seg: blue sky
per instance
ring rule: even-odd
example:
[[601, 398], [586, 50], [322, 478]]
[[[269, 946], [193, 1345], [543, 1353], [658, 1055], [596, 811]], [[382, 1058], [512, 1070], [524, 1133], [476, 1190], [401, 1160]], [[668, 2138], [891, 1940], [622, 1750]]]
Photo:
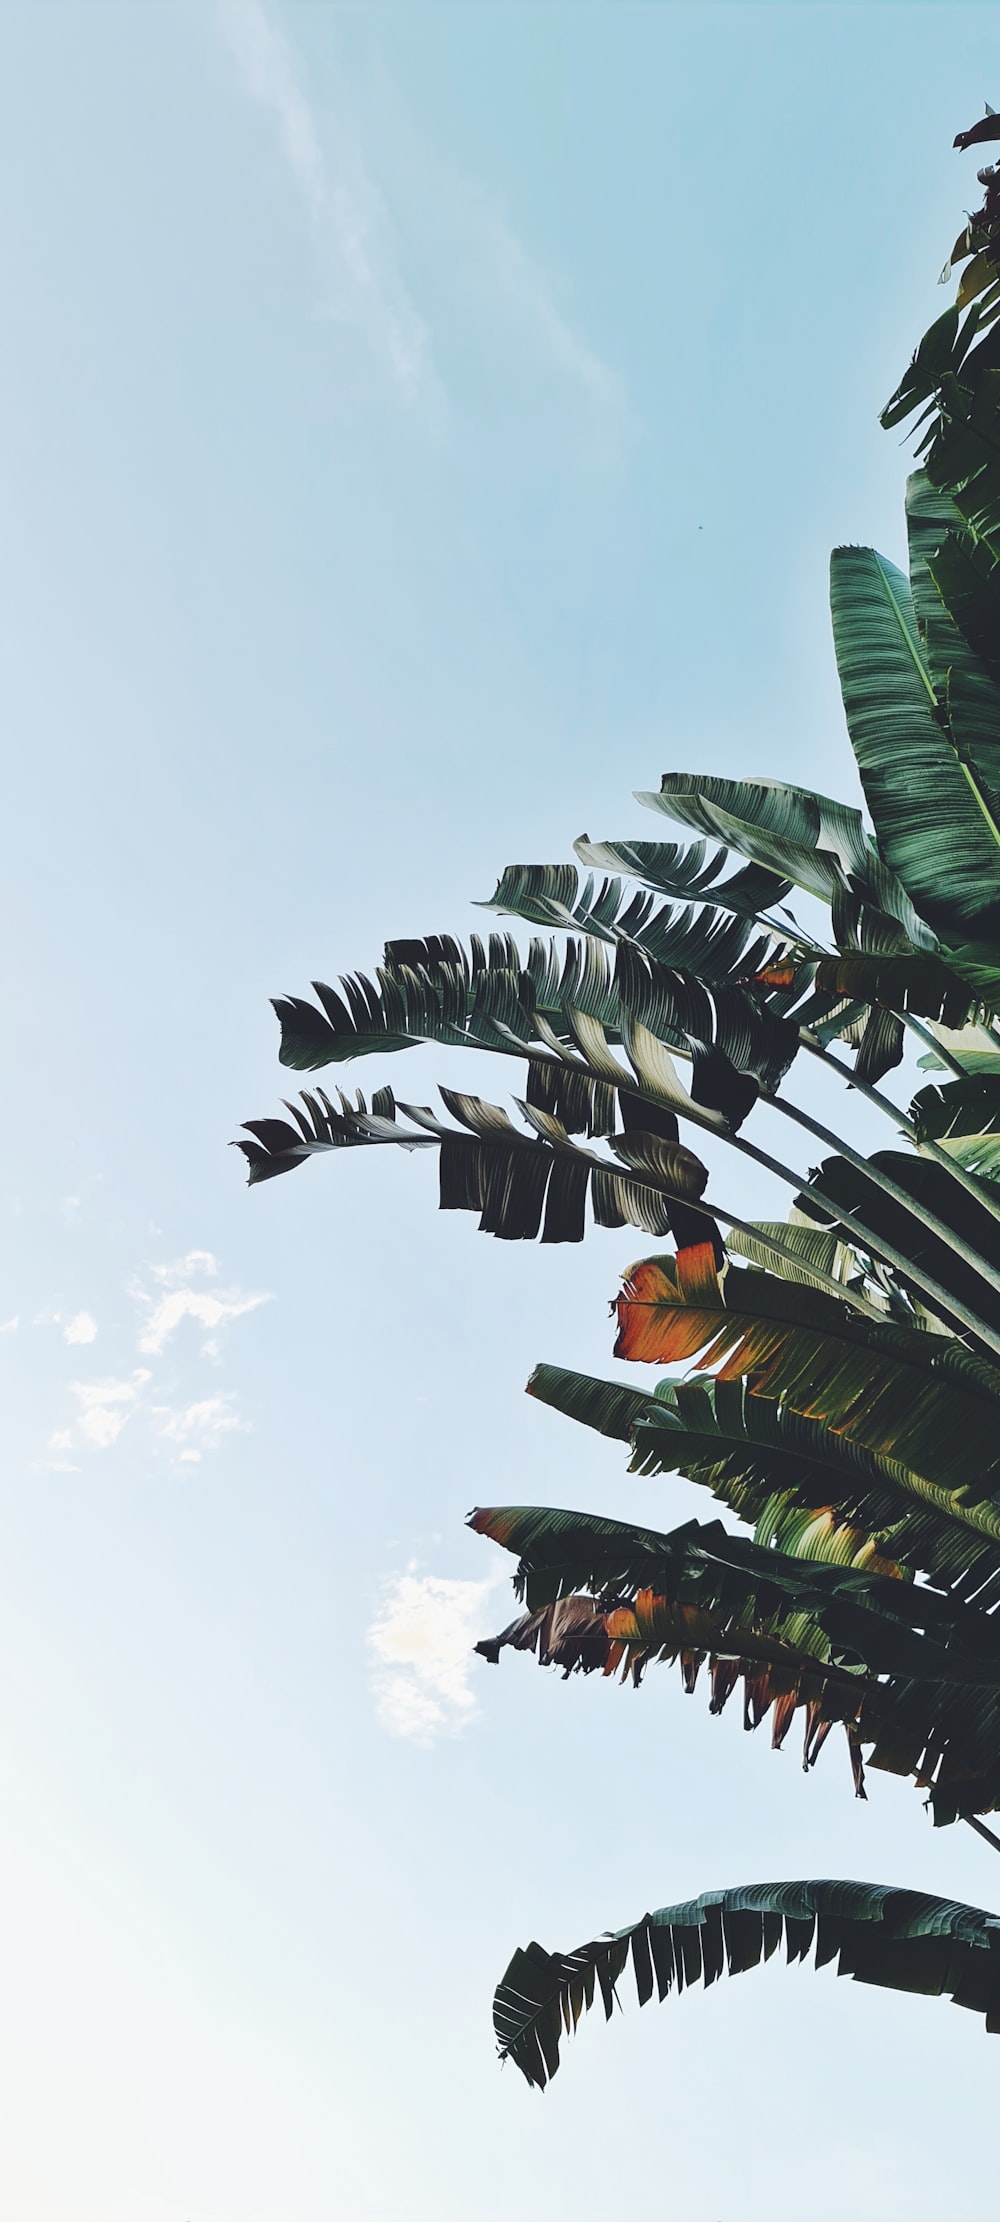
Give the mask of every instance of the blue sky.
[[[780, 1969], [583, 2033], [544, 2102], [494, 2062], [489, 1998], [513, 1946], [533, 1936], [560, 1947], [709, 1885], [806, 1873], [868, 1876], [1000, 1904], [994, 1857], [964, 1829], [933, 1833], [912, 1790], [883, 1777], [860, 1807], [833, 1745], [810, 1780], [662, 1674], [637, 1696], [471, 1660], [468, 1646], [509, 1617], [503, 1564], [461, 1524], [473, 1502], [548, 1500], [671, 1524], [706, 1506], [685, 1483], [628, 1480], [619, 1453], [521, 1396], [537, 1358], [611, 1373], [607, 1303], [640, 1241], [595, 1231], [581, 1252], [489, 1244], [463, 1215], [436, 1216], [434, 1167], [422, 1158], [320, 1164], [248, 1196], [229, 1137], [282, 1095], [269, 995], [376, 960], [388, 934], [473, 929], [503, 864], [566, 857], [572, 839], [656, 832], [630, 798], [668, 768], [767, 772], [854, 796], [827, 629], [826, 560], [844, 538], [900, 553], [904, 457], [876, 413], [942, 298], [933, 281], [976, 187], [950, 141], [1000, 85], [1000, 38], [991, 8], [605, 5], [35, 4], [0, 11], [1, 689], [7, 745], [4, 1333], [6, 1437], [0, 1560], [0, 2204], [20, 2222], [493, 2222], [629, 2204], [699, 2222], [759, 2222], [791, 2201], [814, 2222], [984, 2222], [995, 2199], [994, 2054], [974, 2017]], [[517, 1076], [423, 1052], [356, 1073], [424, 1101], [440, 1079], [501, 1093]], [[746, 1209], [784, 1207], [739, 1176]]]

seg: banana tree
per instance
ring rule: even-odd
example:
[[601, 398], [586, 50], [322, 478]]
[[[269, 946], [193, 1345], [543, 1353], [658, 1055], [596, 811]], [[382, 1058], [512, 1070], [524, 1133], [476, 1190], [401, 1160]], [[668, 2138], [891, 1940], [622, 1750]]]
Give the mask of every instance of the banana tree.
[[[437, 1151], [442, 1209], [471, 1211], [499, 1239], [580, 1242], [588, 1226], [631, 1227], [672, 1247], [629, 1268], [618, 1303], [616, 1357], [667, 1369], [651, 1392], [539, 1365], [531, 1394], [628, 1447], [633, 1472], [684, 1474], [752, 1532], [694, 1521], [670, 1532], [523, 1505], [476, 1509], [470, 1526], [516, 1556], [517, 1618], [477, 1648], [489, 1662], [522, 1650], [544, 1667], [639, 1682], [654, 1663], [676, 1663], [690, 1692], [704, 1664], [713, 1712], [740, 1686], [748, 1729], [769, 1717], [776, 1748], [801, 1713], [804, 1767], [812, 1768], [834, 1727], [845, 1734], [855, 1793], [865, 1796], [866, 1767], [912, 1779], [941, 1826], [962, 1818], [1000, 1847], [982, 1816], [1000, 1805], [1000, 703], [1000, 181], [986, 169], [984, 204], [955, 244], [959, 297], [925, 336], [881, 421], [891, 427], [921, 409], [921, 464], [907, 486], [908, 576], [869, 548], [838, 548], [832, 557], [830, 610], [846, 720], [870, 815], [789, 784], [672, 771], [641, 801], [695, 838], [575, 842], [576, 863], [508, 867], [486, 907], [535, 931], [390, 942], [378, 972], [277, 1000], [283, 1066], [301, 1073], [431, 1042], [520, 1059], [525, 1077], [513, 1108], [445, 1087], [437, 1108], [402, 1101], [384, 1083], [368, 1098], [306, 1088], [283, 1116], [248, 1121], [240, 1144], [255, 1184], [326, 1154], [380, 1146]], [[1000, 2030], [1000, 1917], [905, 1890], [839, 1881], [742, 1886], [660, 1911], [572, 1953], [516, 1952], [495, 1997], [497, 2042], [535, 2085], [557, 2070], [561, 2039], [599, 1992], [608, 2013], [629, 1958], [640, 1999], [753, 1966], [778, 1946], [887, 1987], [950, 1995]], [[788, 1219], [757, 1221], [741, 1209], [740, 1168], [760, 1166], [791, 1194]], [[886, 1147], [870, 1152], [850, 1137], [851, 1092], [887, 1121]], [[802, 1059], [824, 1070], [836, 1130], [801, 1103]], [[911, 1047], [930, 1076], [906, 1105], [884, 1087]], [[991, 111], [957, 145], [1000, 139]], [[711, 1184], [696, 1139], [721, 1145]]]

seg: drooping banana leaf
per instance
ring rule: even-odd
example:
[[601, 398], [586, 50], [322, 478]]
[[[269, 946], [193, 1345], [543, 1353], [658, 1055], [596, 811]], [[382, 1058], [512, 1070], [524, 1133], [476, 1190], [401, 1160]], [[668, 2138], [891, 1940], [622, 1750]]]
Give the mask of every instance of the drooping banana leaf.
[[895, 922], [915, 949], [933, 950], [936, 939], [916, 910], [901, 882], [878, 853], [858, 811], [811, 791], [768, 780], [736, 781], [713, 776], [681, 772], [664, 774], [659, 792], [638, 794], [637, 800], [727, 844], [762, 867], [782, 873], [807, 892], [832, 905], [852, 895]]
[[741, 1634], [729, 1652], [742, 1653], [748, 1628], [778, 1628], [792, 1613], [810, 1618], [823, 1636], [815, 1639], [815, 1656], [878, 1674], [905, 1675], [933, 1682], [977, 1681], [1000, 1688], [1000, 1629], [987, 1614], [933, 1588], [881, 1572], [797, 1558], [726, 1530], [720, 1522], [689, 1521], [669, 1532], [567, 1509], [517, 1505], [476, 1509], [467, 1524], [520, 1559], [513, 1587], [532, 1612], [584, 1587], [610, 1609], [634, 1602], [639, 1593], [706, 1610], [718, 1621], [728, 1615]]
[[505, 1650], [532, 1654], [542, 1668], [620, 1678], [623, 1685], [638, 1689], [651, 1662], [678, 1664], [685, 1693], [694, 1694], [702, 1667], [707, 1664], [711, 1714], [719, 1716], [742, 1683], [744, 1731], [754, 1732], [770, 1714], [772, 1750], [781, 1751], [798, 1711], [803, 1715], [803, 1770], [812, 1769], [835, 1724], [845, 1728], [855, 1796], [866, 1799], [864, 1745], [873, 1744], [866, 1764], [875, 1770], [911, 1777], [927, 1797], [935, 1827], [993, 1811], [1000, 1800], [1000, 1692], [994, 1679], [967, 1682], [923, 1676], [880, 1680], [858, 1668], [839, 1664], [817, 1624], [804, 1612], [770, 1617], [764, 1626], [645, 1590], [625, 1605], [573, 1593], [523, 1614], [475, 1649], [494, 1665]]
[[[624, 1606], [597, 1602], [589, 1595], [569, 1593], [550, 1604], [523, 1613], [495, 1637], [476, 1644], [476, 1651], [494, 1665], [506, 1649], [534, 1654], [540, 1667], [561, 1669], [564, 1680], [574, 1673], [619, 1675], [623, 1684], [638, 1689], [652, 1660], [679, 1665], [685, 1693], [693, 1694], [707, 1660], [711, 1715], [721, 1715], [734, 1691], [743, 1684], [743, 1729], [753, 1732], [770, 1714], [772, 1750], [781, 1751], [798, 1710], [803, 1714], [803, 1768], [807, 1772], [816, 1762], [834, 1725], [845, 1728], [855, 1796], [867, 1798], [859, 1724], [864, 1697], [879, 1687], [860, 1669], [843, 1668], [831, 1660], [823, 1632], [801, 1612], [772, 1617], [767, 1626], [743, 1624], [728, 1611], [669, 1599], [648, 1589]], [[988, 1798], [977, 1777], [973, 1793], [986, 1805]]]
[[699, 841], [687, 845], [633, 841], [617, 843], [592, 843], [585, 834], [574, 841], [574, 851], [585, 868], [615, 875], [622, 873], [642, 880], [654, 891], [685, 902], [708, 902], [735, 915], [757, 921], [763, 913], [782, 907], [793, 881], [752, 863], [730, 874], [731, 858], [729, 848]]
[[922, 1573], [989, 1608], [1000, 1600], [1000, 1500], [969, 1504], [950, 1486], [946, 1467], [929, 1476], [879, 1452], [862, 1439], [751, 1391], [744, 1381], [662, 1382], [652, 1396], [546, 1364], [534, 1369], [527, 1392], [579, 1422], [631, 1446], [630, 1471], [648, 1476], [675, 1472], [708, 1491], [754, 1527], [756, 1541], [795, 1556], [878, 1571]]
[[590, 875], [582, 883], [574, 865], [509, 865], [485, 907], [546, 927], [586, 933], [606, 942], [632, 941], [663, 965], [681, 968], [710, 983], [754, 976], [776, 958], [783, 945], [773, 936], [754, 932], [754, 920], [706, 905], [675, 907], [660, 903], [648, 892], [627, 890], [619, 878], [604, 878], [598, 885]]
[[914, 1774], [929, 1792], [936, 1825], [992, 1808], [1000, 1792], [1000, 1637], [991, 1616], [939, 1592], [873, 1572], [810, 1564], [694, 1521], [668, 1535], [605, 1519], [537, 1506], [477, 1510], [468, 1524], [520, 1556], [515, 1586], [529, 1610], [476, 1650], [494, 1664], [505, 1649], [533, 1652], [542, 1666], [613, 1675], [637, 1687], [652, 1661], [680, 1662], [686, 1690], [694, 1691], [700, 1665], [708, 1659], [712, 1712], [720, 1712], [738, 1681], [745, 1685], [744, 1726], [754, 1729], [774, 1706], [772, 1746], [779, 1749], [797, 1709], [805, 1713], [805, 1766], [811, 1766], [832, 1722], [847, 1726], [856, 1793], [865, 1794], [860, 1746], [873, 1743], [871, 1765], [896, 1774]]
[[595, 943], [568, 946], [560, 970], [542, 944], [534, 941], [526, 958], [510, 937], [491, 936], [487, 947], [474, 935], [467, 950], [449, 937], [390, 946], [374, 981], [361, 974], [342, 978], [339, 993], [320, 982], [313, 984], [320, 1008], [297, 997], [284, 997], [273, 1000], [282, 1030], [280, 1062], [288, 1068], [307, 1071], [375, 1052], [400, 1050], [421, 1041], [499, 1049], [507, 1054], [535, 1038], [535, 1009], [568, 1004], [610, 1024], [616, 1014], [609, 963]]
[[883, 856], [904, 887], [916, 910], [948, 946], [957, 969], [965, 969], [964, 945], [988, 944], [995, 954], [995, 993], [1000, 992], [1000, 817], [995, 800], [1000, 787], [1000, 745], [959, 748], [939, 706], [919, 638], [908, 582], [902, 573], [871, 549], [846, 547], [835, 550], [831, 562], [831, 608], [839, 674], [848, 727]]
[[607, 2020], [612, 2016], [618, 1981], [631, 1960], [639, 2006], [702, 1980], [708, 1985], [724, 1973], [740, 1974], [768, 1959], [784, 1940], [788, 1962], [807, 1959], [814, 1943], [817, 1968], [836, 1960], [836, 1973], [883, 1988], [931, 1996], [944, 1996], [983, 2015], [988, 2033], [1000, 2033], [1000, 1918], [980, 1909], [915, 1891], [859, 1882], [815, 1880], [740, 1886], [707, 1892], [692, 1901], [658, 1909], [623, 1929], [587, 1943], [570, 1953], [550, 1954], [535, 1942], [514, 1954], [494, 1997], [494, 2025], [501, 2059], [510, 2058], [532, 2086], [543, 2089], [559, 2069], [562, 2036], [574, 2030], [599, 1989]]
[[[821, 899], [829, 901], [835, 888], [849, 884], [850, 873], [866, 871], [871, 846], [859, 812], [805, 789], [764, 778], [739, 781], [708, 775], [677, 772], [664, 774], [659, 791], [639, 793], [636, 799], [711, 838], [720, 838], [749, 856], [751, 843], [763, 851], [757, 861], [766, 869], [778, 869], [777, 859], [783, 858], [787, 877]], [[731, 837], [738, 828], [738, 842]]]
[[438, 1146], [441, 1208], [477, 1211], [481, 1230], [509, 1240], [582, 1241], [588, 1195], [595, 1224], [607, 1227], [638, 1225], [650, 1232], [697, 1232], [722, 1252], [711, 1215], [696, 1209], [707, 1180], [707, 1168], [681, 1143], [652, 1133], [630, 1132], [610, 1138], [617, 1164], [575, 1145], [557, 1119], [526, 1102], [519, 1106], [530, 1132], [517, 1129], [502, 1108], [456, 1090], [440, 1089], [442, 1101], [459, 1125], [448, 1127], [427, 1108], [397, 1103], [383, 1090], [370, 1112], [353, 1108], [343, 1096], [339, 1112], [321, 1090], [303, 1097], [305, 1112], [290, 1106], [297, 1126], [275, 1120], [246, 1122], [253, 1140], [236, 1144], [248, 1159], [251, 1184], [272, 1178], [316, 1155], [363, 1145]]
[[[767, 990], [769, 1000], [779, 979], [784, 989], [783, 1010], [832, 1040], [870, 1003], [874, 1004], [859, 1042], [857, 1074], [873, 1085], [902, 1060], [905, 1031], [894, 1010], [900, 1008], [938, 1018], [945, 1010], [961, 1024], [971, 1008], [975, 990], [934, 954], [934, 936], [918, 921], [901, 888], [878, 862], [867, 866], [868, 900], [844, 883], [837, 884], [830, 898], [835, 939], [846, 958], [864, 954], [870, 960], [853, 987], [838, 988], [837, 960], [812, 945], [792, 919], [771, 916], [793, 883], [752, 864], [723, 881], [719, 876], [730, 855], [723, 847], [711, 852], [705, 866], [706, 844], [698, 841], [685, 851], [671, 845], [636, 843], [591, 843], [584, 836], [573, 845], [582, 863], [607, 871], [632, 873], [659, 891], [692, 900], [709, 901], [792, 937], [788, 957], [771, 961], [757, 973], [755, 984]], [[912, 941], [898, 919], [873, 905], [872, 875], [897, 912], [905, 915], [919, 941]], [[810, 1008], [803, 1007], [801, 997], [812, 974], [815, 978]], [[830, 1027], [828, 1013], [846, 1002], [840, 1023]], [[870, 962], [875, 956], [893, 958], [885, 969]], [[730, 839], [734, 837], [735, 820], [729, 822]]]
[[730, 1266], [722, 1282], [706, 1250], [649, 1258], [630, 1269], [617, 1305], [616, 1357], [664, 1366], [697, 1362], [700, 1371], [716, 1370], [723, 1381], [751, 1377], [756, 1394], [785, 1402], [808, 1417], [830, 1423], [852, 1439], [920, 1474], [946, 1474], [949, 1488], [977, 1502], [1000, 1492], [1000, 1373], [952, 1340], [912, 1328], [869, 1320], [826, 1292], [789, 1284], [770, 1274]]
[[320, 1009], [296, 997], [274, 1000], [282, 1031], [280, 1062], [295, 1070], [312, 1070], [384, 1049], [399, 1050], [420, 1041], [485, 1048], [508, 1055], [545, 1043], [593, 1061], [597, 1049], [600, 1076], [628, 1083], [628, 1075], [608, 1057], [608, 1048], [641, 1025], [663, 1042], [690, 1053], [690, 1043], [715, 1050], [765, 1088], [777, 1086], [799, 1049], [797, 1029], [767, 1006], [765, 999], [737, 977], [706, 987], [694, 973], [660, 962], [627, 943], [616, 947], [613, 966], [605, 949], [590, 935], [570, 940], [563, 952], [534, 940], [525, 958], [511, 940], [491, 935], [489, 952], [472, 936], [468, 950], [444, 939], [391, 944], [374, 982], [359, 975], [341, 981], [342, 994], [316, 982]]
[[903, 1028], [893, 1013], [906, 1011], [959, 1028], [975, 1008], [974, 990], [933, 951], [913, 946], [897, 923], [844, 891], [832, 903], [840, 954], [834, 959], [799, 935], [794, 945], [758, 935], [754, 940], [747, 919], [725, 919], [716, 910], [678, 912], [656, 907], [651, 894], [626, 896], [619, 879], [605, 879], [596, 890], [592, 878], [581, 886], [573, 866], [512, 866], [506, 870], [488, 907], [538, 924], [585, 932], [607, 942], [630, 942], [666, 966], [678, 966], [706, 981], [752, 985], [778, 1014], [800, 1020], [797, 1006], [813, 987], [828, 992], [833, 1001], [876, 1005], [858, 1063], [859, 1076], [874, 1082], [902, 1058]]

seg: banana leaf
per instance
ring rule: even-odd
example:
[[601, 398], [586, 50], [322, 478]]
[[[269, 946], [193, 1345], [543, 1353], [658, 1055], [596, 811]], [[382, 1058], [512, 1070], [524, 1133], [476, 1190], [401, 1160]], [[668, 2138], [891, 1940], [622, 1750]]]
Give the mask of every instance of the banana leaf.
[[772, 935], [754, 933], [754, 920], [709, 905], [676, 907], [658, 903], [650, 892], [628, 891], [618, 877], [605, 877], [598, 885], [590, 874], [583, 882], [572, 865], [508, 866], [486, 907], [546, 927], [586, 933], [606, 942], [632, 941], [660, 963], [682, 969], [710, 982], [731, 980], [735, 976], [753, 976], [776, 958], [783, 945]]
[[753, 1527], [756, 1540], [793, 1556], [885, 1572], [924, 1574], [987, 1609], [1000, 1601], [1000, 1502], [995, 1498], [972, 1505], [950, 1486], [947, 1469], [928, 1476], [880, 1453], [864, 1441], [751, 1390], [743, 1380], [662, 1381], [652, 1396], [547, 1364], [534, 1369], [527, 1393], [577, 1421], [630, 1445], [630, 1471], [648, 1476], [674, 1472], [703, 1487]]
[[785, 875], [795, 884], [830, 905], [852, 895], [895, 922], [913, 947], [933, 950], [936, 938], [914, 908], [906, 890], [874, 846], [859, 811], [811, 791], [768, 780], [737, 781], [699, 774], [665, 773], [658, 793], [640, 793], [636, 799], [716, 839], [765, 868]]
[[[825, 1158], [814, 1172], [810, 1186], [798, 1195], [795, 1208], [823, 1225], [837, 1224], [831, 1205], [838, 1205], [871, 1234], [875, 1248], [881, 1241], [896, 1248], [944, 1289], [944, 1299], [933, 1299], [899, 1267], [895, 1275], [900, 1285], [909, 1286], [925, 1307], [948, 1324], [954, 1319], [947, 1302], [948, 1296], [974, 1313], [987, 1327], [1000, 1330], [1000, 1278], [995, 1262], [998, 1247], [996, 1218], [967, 1189], [959, 1187], [939, 1162], [889, 1149], [873, 1152], [867, 1164], [888, 1176], [911, 1202], [909, 1208], [875, 1185], [865, 1172], [841, 1157]], [[968, 1253], [962, 1256], [925, 1222], [931, 1215], [953, 1231]], [[851, 1238], [856, 1245], [864, 1239], [855, 1229]]]
[[921, 1892], [859, 1882], [814, 1880], [741, 1886], [705, 1892], [695, 1900], [659, 1909], [622, 1929], [562, 1954], [550, 1954], [535, 1942], [514, 1954], [494, 1997], [494, 2025], [501, 2059], [511, 2059], [530, 2084], [542, 2090], [558, 2070], [562, 2037], [574, 2030], [599, 1991], [607, 2020], [612, 2017], [618, 1981], [631, 1961], [640, 2007], [656, 1992], [660, 2001], [700, 1980], [709, 1985], [724, 1973], [740, 1974], [762, 1963], [784, 1942], [788, 1962], [805, 1961], [815, 1945], [815, 1966], [836, 1962], [836, 1973], [887, 1989], [929, 1996], [944, 1996], [984, 2016], [987, 2033], [1000, 2033], [1000, 1916]]
[[594, 1223], [608, 1228], [632, 1224], [658, 1233], [697, 1233], [721, 1254], [721, 1240], [710, 1213], [696, 1209], [707, 1180], [706, 1167], [681, 1142], [648, 1132], [628, 1132], [610, 1139], [620, 1161], [617, 1165], [575, 1145], [557, 1119], [525, 1102], [519, 1106], [531, 1132], [518, 1130], [501, 1107], [459, 1091], [441, 1088], [441, 1101], [460, 1125], [449, 1128], [426, 1107], [399, 1104], [382, 1090], [369, 1113], [342, 1098], [339, 1112], [322, 1090], [303, 1096], [304, 1112], [289, 1105], [297, 1125], [275, 1120], [246, 1122], [252, 1141], [237, 1143], [249, 1163], [251, 1185], [296, 1167], [311, 1156], [363, 1145], [438, 1146], [440, 1208], [477, 1211], [480, 1230], [507, 1240], [582, 1241], [588, 1195]]
[[[941, 713], [919, 637], [909, 586], [903, 574], [871, 549], [837, 548], [831, 560], [831, 607], [838, 666], [848, 727], [883, 856], [920, 914], [953, 950], [970, 940], [995, 944], [1000, 930], [1000, 820], [995, 802], [1000, 741], [961, 752]], [[996, 950], [997, 986], [1000, 991], [1000, 949]]]
[[909, 1107], [918, 1143], [936, 1142], [968, 1170], [994, 1182], [1000, 1178], [1000, 1059], [997, 1068], [920, 1090]]
[[622, 873], [643, 880], [653, 891], [687, 902], [707, 902], [741, 917], [759, 920], [762, 913], [783, 905], [794, 883], [789, 879], [752, 863], [725, 877], [732, 860], [728, 847], [699, 841], [685, 847], [672, 843], [632, 842], [592, 843], [585, 834], [572, 844], [581, 863], [589, 869], [615, 875]]
[[805, 1765], [810, 1767], [818, 1751], [817, 1732], [838, 1720], [848, 1727], [856, 1791], [863, 1794], [860, 1746], [874, 1744], [870, 1765], [889, 1772], [915, 1775], [929, 1797], [937, 1826], [992, 1808], [1000, 1794], [1000, 1629], [991, 1614], [943, 1592], [873, 1571], [810, 1563], [694, 1520], [668, 1534], [562, 1509], [510, 1506], [476, 1510], [468, 1524], [520, 1557], [514, 1587], [529, 1611], [476, 1650], [495, 1664], [504, 1648], [533, 1651], [543, 1666], [613, 1675], [638, 1686], [650, 1661], [680, 1659], [686, 1689], [694, 1690], [699, 1664], [709, 1661], [713, 1711], [719, 1712], [739, 1679], [745, 1687], [744, 1725], [753, 1729], [774, 1706], [772, 1744], [779, 1747], [798, 1708], [805, 1715]]
[[824, 1291], [788, 1284], [774, 1275], [731, 1265], [722, 1280], [706, 1248], [649, 1258], [630, 1269], [617, 1305], [616, 1357], [663, 1366], [697, 1363], [699, 1371], [715, 1370], [721, 1380], [751, 1379], [754, 1392], [835, 1427], [847, 1437], [921, 1474], [946, 1475], [949, 1489], [976, 1503], [1000, 1493], [1000, 1372], [951, 1339], [907, 1326], [873, 1321]]

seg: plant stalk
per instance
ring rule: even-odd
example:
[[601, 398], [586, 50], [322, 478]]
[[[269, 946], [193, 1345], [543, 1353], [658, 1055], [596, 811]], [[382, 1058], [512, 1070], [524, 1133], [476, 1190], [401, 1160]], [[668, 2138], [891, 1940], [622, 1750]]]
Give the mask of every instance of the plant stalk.
[[[1000, 1358], [1000, 1334], [908, 1258], [826, 1194], [818, 1184], [802, 1176], [740, 1134], [721, 1130], [710, 1116], [701, 1116], [697, 1105], [664, 1096], [641, 1082], [633, 1073], [622, 1070], [618, 1081], [608, 1071], [597, 1070], [579, 1055], [564, 1055], [561, 1062], [596, 1084], [610, 1084], [686, 1119], [728, 1144], [795, 1190], [808, 1189], [833, 1219], [850, 1231], [868, 1253], [894, 1268]], [[841, 1151], [840, 1139], [773, 1097], [760, 1099], [783, 1110]], [[521, 1042], [511, 1045], [512, 1053], [550, 1067], [554, 1061], [553, 1052]], [[896, 1192], [907, 1210], [923, 1224], [933, 1223], [915, 1210], [912, 1198]], [[844, 1284], [837, 1284], [837, 1295], [848, 1297]], [[863, 1173], [870, 1171], [863, 1159], [855, 1159]], [[728, 1221], [745, 1232], [748, 1222]], [[954, 1242], [953, 1232], [947, 1229], [948, 1239]]]
[[989, 1828], [976, 1816], [963, 1816], [968, 1826], [1000, 1853], [1000, 1837]]
[[778, 1095], [769, 1095], [762, 1100], [837, 1152], [875, 1187], [906, 1210], [907, 1214], [936, 1235], [965, 1263], [1000, 1293], [1000, 1274], [977, 1249], [934, 1213], [920, 1205], [884, 1171], [807, 1113]]
[[940, 1164], [993, 1218], [1000, 1222], [1000, 1196], [990, 1192], [989, 1184], [980, 1180], [955, 1161], [936, 1141], [921, 1142], [917, 1140], [917, 1130], [912, 1120], [887, 1097], [860, 1077], [849, 1067], [803, 1030], [802, 1041], [806, 1049], [844, 1079], [847, 1084], [895, 1122], [899, 1129], [909, 1136], [918, 1152]]

